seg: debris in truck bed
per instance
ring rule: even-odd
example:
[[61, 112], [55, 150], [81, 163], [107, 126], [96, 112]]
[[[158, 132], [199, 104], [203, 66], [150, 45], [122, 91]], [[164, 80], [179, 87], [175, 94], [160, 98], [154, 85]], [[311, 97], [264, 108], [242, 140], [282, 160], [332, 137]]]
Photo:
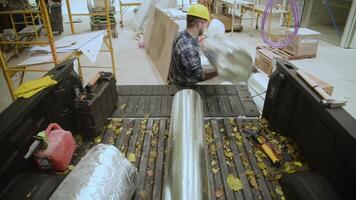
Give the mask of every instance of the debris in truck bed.
[[[308, 166], [300, 154], [296, 145], [292, 140], [272, 131], [267, 128], [267, 123], [264, 119], [258, 120], [245, 120], [237, 118], [210, 118], [205, 120], [205, 135], [208, 154], [208, 158], [210, 193], [215, 199], [285, 199], [278, 180], [285, 174], [308, 170]], [[112, 144], [118, 148], [131, 162], [139, 170], [138, 179], [138, 187], [134, 199], [160, 199], [163, 180], [163, 168], [165, 157], [165, 151], [169, 134], [169, 118], [151, 118], [147, 115], [143, 118], [138, 119], [126, 118], [112, 118], [103, 133], [93, 140], [85, 141], [78, 151], [84, 151], [96, 141], [106, 144]], [[271, 162], [263, 151], [247, 138], [242, 129], [249, 126], [253, 129], [261, 128], [261, 135], [282, 158], [279, 165], [275, 165]]]

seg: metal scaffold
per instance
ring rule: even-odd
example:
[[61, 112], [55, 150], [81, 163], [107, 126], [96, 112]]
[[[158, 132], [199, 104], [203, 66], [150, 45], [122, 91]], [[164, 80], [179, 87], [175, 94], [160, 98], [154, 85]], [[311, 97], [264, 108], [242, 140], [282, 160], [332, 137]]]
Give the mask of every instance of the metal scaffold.
[[[0, 40], [0, 46], [5, 45], [14, 45], [16, 50], [20, 46], [25, 47], [29, 47], [37, 45], [47, 45], [50, 47], [51, 59], [51, 64], [57, 65], [71, 58], [77, 58], [78, 62], [78, 72], [82, 81], [83, 79], [83, 75], [82, 68], [100, 68], [100, 66], [84, 66], [80, 64], [80, 57], [83, 53], [79, 50], [76, 50], [70, 53], [63, 53], [59, 56], [56, 51], [56, 47], [50, 22], [49, 16], [45, 2], [45, 0], [39, 0], [37, 8], [27, 10], [5, 11], [0, 11], [0, 15], [8, 15], [10, 18], [15, 40], [9, 41]], [[35, 69], [34, 67], [49, 63], [40, 63], [24, 65], [9, 66], [8, 61], [0, 47], [0, 63], [12, 100], [16, 99], [14, 92], [16, 88], [12, 78], [15, 74], [20, 73], [21, 76], [19, 84], [23, 83], [25, 72], [47, 72], [49, 69]], [[112, 66], [111, 66], [114, 76], [116, 75], [116, 71], [114, 54], [114, 50], [112, 44], [112, 26], [110, 22], [110, 17], [109, 0], [105, 0], [105, 10], [97, 13], [81, 14], [72, 14], [70, 4], [70, 0], [66, 0], [71, 32], [74, 36], [76, 34], [73, 21], [72, 16], [81, 16], [85, 15], [89, 16], [100, 15], [105, 16], [106, 20], [106, 27], [107, 31], [104, 40], [107, 49], [100, 50], [100, 52], [106, 52], [110, 53]], [[35, 40], [27, 41], [21, 41], [19, 38], [22, 33], [16, 31], [16, 25], [21, 23], [15, 22], [14, 17], [16, 15], [22, 15], [24, 19], [23, 25], [24, 24], [35, 32]], [[41, 36], [35, 29], [43, 27], [46, 32], [46, 36]], [[48, 38], [45, 41], [44, 38]]]

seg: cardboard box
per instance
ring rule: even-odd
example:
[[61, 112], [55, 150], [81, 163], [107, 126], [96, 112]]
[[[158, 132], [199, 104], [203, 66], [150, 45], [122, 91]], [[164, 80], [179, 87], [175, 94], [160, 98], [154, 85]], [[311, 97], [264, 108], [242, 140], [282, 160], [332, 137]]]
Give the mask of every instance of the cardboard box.
[[277, 42], [283, 40], [285, 40], [287, 36], [287, 31], [284, 27], [284, 29], [274, 30], [268, 33], [268, 36], [272, 41]]
[[[317, 53], [318, 45], [320, 34], [321, 33], [305, 28], [300, 28], [296, 37], [294, 41], [289, 45], [285, 48], [283, 50], [293, 55], [294, 56], [298, 56], [315, 57]], [[295, 30], [293, 29], [288, 29], [287, 33], [290, 34]]]
[[255, 63], [255, 67], [256, 67], [268, 75], [268, 76], [271, 75], [274, 70], [272, 65], [272, 61], [274, 57], [280, 58], [284, 58], [283, 57], [273, 52], [267, 48], [261, 47], [257, 47], [256, 52]]

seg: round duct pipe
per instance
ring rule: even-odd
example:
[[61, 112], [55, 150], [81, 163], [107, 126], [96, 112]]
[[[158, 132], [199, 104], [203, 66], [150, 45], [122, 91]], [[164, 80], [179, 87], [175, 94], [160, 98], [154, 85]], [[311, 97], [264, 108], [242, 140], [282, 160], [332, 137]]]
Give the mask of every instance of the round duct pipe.
[[180, 90], [175, 96], [173, 102], [170, 126], [170, 132], [168, 142], [167, 156], [164, 169], [163, 196], [163, 200], [203, 200], [210, 199], [209, 194], [209, 186], [207, 172], [207, 152], [205, 148], [204, 129], [203, 106], [201, 98], [199, 94], [193, 90], [187, 90]]

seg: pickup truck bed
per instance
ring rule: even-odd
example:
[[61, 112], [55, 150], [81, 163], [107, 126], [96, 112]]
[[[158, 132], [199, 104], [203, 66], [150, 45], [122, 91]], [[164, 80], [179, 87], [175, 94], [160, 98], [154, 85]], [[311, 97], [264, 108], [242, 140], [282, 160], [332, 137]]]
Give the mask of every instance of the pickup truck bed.
[[[161, 195], [165, 156], [169, 134], [169, 123], [173, 96], [178, 90], [188, 88], [196, 90], [200, 95], [203, 101], [206, 141], [209, 158], [208, 158], [210, 193], [211, 199], [284, 199], [281, 185], [286, 196], [292, 199], [338, 199], [332, 197], [339, 196], [344, 199], [355, 199], [354, 185], [356, 166], [356, 125], [355, 120], [342, 108], [329, 109], [320, 104], [320, 99], [296, 74], [296, 68], [286, 61], [277, 60], [277, 70], [271, 75], [262, 116], [270, 122], [268, 126], [265, 121], [259, 119], [260, 114], [245, 85], [213, 86], [201, 85], [185, 87], [175, 86], [118, 86], [118, 106], [98, 137], [85, 140], [79, 134], [75, 134], [78, 146], [72, 164], [76, 165], [89, 148], [98, 143], [113, 144], [126, 154], [139, 170], [137, 190], [133, 199], [160, 199]], [[69, 61], [50, 72], [59, 83], [54, 87], [45, 89], [31, 99], [18, 99], [0, 114], [0, 160], [3, 164], [0, 168], [0, 199], [41, 199], [47, 199], [52, 193], [42, 191], [54, 191], [64, 176], [38, 170], [31, 160], [22, 159], [33, 140], [32, 136], [45, 129], [49, 123], [56, 122], [66, 129], [76, 133], [72, 101], [76, 95], [76, 91], [81, 89], [79, 78], [73, 70], [73, 61]], [[284, 159], [280, 166], [273, 166], [266, 157], [241, 131], [247, 125], [261, 125], [268, 140], [282, 155]], [[238, 191], [233, 191], [227, 178], [230, 174], [240, 179], [233, 181]], [[288, 176], [289, 172], [309, 170], [310, 165], [310, 172]], [[331, 179], [322, 178], [323, 173], [330, 174]], [[296, 145], [285, 135], [296, 141]], [[301, 154], [297, 149], [298, 144]], [[49, 184], [43, 180], [48, 180]]]
[[[205, 119], [206, 143], [209, 154], [208, 158], [210, 193], [212, 199], [282, 199], [283, 194], [278, 182], [283, 166], [273, 167], [271, 163], [263, 154], [256, 154], [257, 147], [250, 142], [246, 135], [240, 133], [242, 124], [253, 122], [257, 123], [261, 121], [257, 118], [259, 114], [255, 105], [251, 99], [246, 86], [240, 85], [236, 86], [195, 86], [195, 90], [199, 92], [203, 100]], [[138, 187], [135, 194], [134, 199], [160, 199], [162, 189], [165, 155], [169, 133], [169, 123], [173, 96], [179, 88], [175, 86], [118, 86], [119, 100], [118, 107], [113, 113], [112, 117], [102, 134], [88, 143], [82, 144], [84, 150], [79, 150], [77, 158], [84, 154], [85, 150], [96, 143], [102, 143], [115, 145], [119, 149], [127, 156], [134, 155], [135, 159], [132, 163], [138, 168]], [[227, 182], [227, 178], [230, 173], [241, 180], [243, 189], [235, 192], [230, 189]], [[274, 141], [280, 143], [286, 160], [292, 161], [294, 155], [288, 155], [286, 146], [279, 142], [282, 136], [275, 134], [270, 134]], [[264, 163], [266, 168], [261, 167], [259, 163]]]

